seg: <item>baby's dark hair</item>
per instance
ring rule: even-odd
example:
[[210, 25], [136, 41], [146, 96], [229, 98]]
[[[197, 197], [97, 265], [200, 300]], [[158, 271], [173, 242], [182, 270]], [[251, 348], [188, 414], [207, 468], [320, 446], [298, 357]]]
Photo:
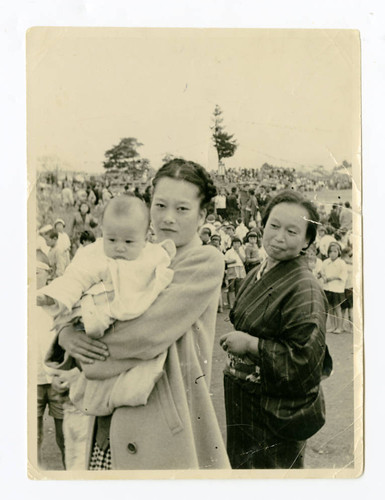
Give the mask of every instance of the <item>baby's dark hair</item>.
[[147, 206], [144, 201], [140, 198], [131, 194], [123, 194], [111, 199], [107, 204], [104, 209], [102, 217], [102, 223], [108, 210], [112, 212], [116, 217], [123, 216], [131, 216], [135, 209], [139, 209], [142, 213], [146, 223], [144, 230], [147, 231], [150, 223], [150, 219], [149, 210]]
[[209, 204], [213, 197], [217, 195], [217, 190], [208, 172], [200, 165], [194, 162], [176, 158], [163, 165], [157, 172], [153, 180], [154, 189], [161, 178], [170, 178], [185, 181], [195, 185], [199, 190], [199, 195], [201, 200], [200, 204], [201, 208], [205, 208]]
[[88, 230], [81, 232], [79, 239], [81, 245], [82, 244], [87, 241], [91, 243], [95, 242], [96, 240], [96, 239], [92, 231]]
[[317, 227], [319, 224], [319, 216], [315, 205], [300, 194], [291, 190], [284, 190], [277, 194], [268, 204], [262, 216], [262, 226], [265, 227], [270, 214], [274, 207], [282, 203], [286, 203], [300, 206], [306, 209], [308, 215], [306, 237], [309, 241], [308, 246], [310, 246], [315, 240], [317, 233]]

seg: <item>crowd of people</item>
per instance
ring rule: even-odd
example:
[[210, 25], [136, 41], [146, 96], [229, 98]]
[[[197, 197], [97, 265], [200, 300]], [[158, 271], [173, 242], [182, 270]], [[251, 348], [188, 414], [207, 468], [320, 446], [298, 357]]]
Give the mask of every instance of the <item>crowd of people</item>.
[[[38, 185], [37, 207], [38, 233], [37, 238], [38, 310], [47, 325], [46, 312], [54, 318], [54, 333], [44, 325], [41, 337], [38, 390], [38, 436], [39, 450], [43, 437], [42, 418], [47, 404], [55, 421], [56, 436], [66, 468], [100, 469], [255, 468], [303, 468], [306, 440], [324, 424], [325, 414], [320, 378], [330, 373], [331, 360], [326, 347], [325, 333], [353, 332], [352, 210], [349, 202], [334, 204], [330, 211], [323, 205], [315, 206], [306, 196], [307, 184], [288, 170], [268, 170], [273, 188], [248, 171], [227, 171], [227, 179], [216, 179], [195, 163], [175, 158], [160, 168], [149, 186], [125, 185], [116, 193], [106, 180], [72, 181], [45, 177]], [[227, 448], [223, 442], [209, 392], [216, 315], [228, 308], [235, 330], [221, 337], [221, 345], [228, 355], [224, 381], [227, 427]], [[284, 362], [289, 371], [285, 384], [280, 380]], [[164, 415], [164, 422], [159, 420], [160, 408]], [[294, 398], [299, 407], [292, 411]]]
[[304, 192], [316, 192], [325, 188], [334, 190], [347, 189], [351, 189], [352, 185], [351, 177], [345, 173], [336, 173], [325, 175], [325, 172], [316, 170], [309, 173], [304, 173], [298, 172], [293, 168], [276, 167], [265, 163], [258, 169], [251, 168], [247, 169], [243, 168], [239, 169], [235, 169], [231, 168], [224, 171], [213, 171], [211, 173], [217, 184], [228, 186], [245, 184], [262, 185], [273, 191], [278, 191], [290, 188]]

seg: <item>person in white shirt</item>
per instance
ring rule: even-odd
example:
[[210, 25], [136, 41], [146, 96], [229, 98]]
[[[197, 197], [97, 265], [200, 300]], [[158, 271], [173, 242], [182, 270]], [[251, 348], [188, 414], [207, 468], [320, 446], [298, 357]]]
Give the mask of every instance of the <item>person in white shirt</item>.
[[344, 331], [351, 333], [353, 332], [353, 272], [352, 249], [348, 247], [343, 250], [341, 255], [341, 259], [345, 262], [347, 269], [347, 278], [344, 291], [345, 299], [341, 305], [342, 311], [342, 315], [344, 319]]
[[347, 277], [347, 268], [345, 263], [341, 258], [341, 246], [336, 242], [331, 242], [328, 249], [328, 258], [322, 263], [321, 274], [324, 283], [323, 286], [329, 305], [329, 312], [330, 328], [331, 332], [337, 334], [342, 332], [342, 325], [343, 319], [342, 314], [341, 305], [345, 298], [344, 294]]
[[218, 195], [214, 197], [214, 201], [215, 211], [219, 217], [220, 216], [223, 220], [227, 216], [226, 209], [226, 198], [225, 193], [223, 189], [221, 189]]
[[235, 231], [235, 235], [243, 241], [249, 230], [245, 225], [242, 220], [243, 219], [237, 219], [236, 222], [236, 226], [237, 224]]
[[71, 244], [70, 239], [68, 235], [64, 230], [65, 226], [65, 223], [63, 219], [59, 218], [57, 219], [56, 219], [53, 226], [56, 231], [57, 231], [58, 235], [58, 244], [59, 248], [66, 252], [68, 252], [68, 258], [70, 252]]
[[245, 252], [242, 246], [241, 240], [237, 237], [232, 238], [231, 248], [225, 253], [226, 273], [226, 277], [228, 284], [228, 292], [227, 294], [229, 307], [231, 310], [233, 302], [243, 280], [246, 276], [244, 265], [245, 259]]

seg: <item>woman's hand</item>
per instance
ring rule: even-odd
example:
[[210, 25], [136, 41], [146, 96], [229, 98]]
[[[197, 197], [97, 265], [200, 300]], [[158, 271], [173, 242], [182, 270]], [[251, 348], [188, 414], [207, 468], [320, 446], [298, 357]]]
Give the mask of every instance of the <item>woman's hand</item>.
[[223, 349], [228, 352], [235, 355], [242, 356], [249, 354], [254, 356], [258, 354], [258, 338], [241, 331], [235, 331], [222, 335], [220, 338], [220, 344]]
[[58, 341], [59, 345], [71, 356], [81, 362], [91, 364], [96, 360], [104, 361], [109, 354], [107, 346], [101, 341], [93, 339], [85, 334], [86, 333], [74, 329], [70, 326], [63, 328], [59, 334]]

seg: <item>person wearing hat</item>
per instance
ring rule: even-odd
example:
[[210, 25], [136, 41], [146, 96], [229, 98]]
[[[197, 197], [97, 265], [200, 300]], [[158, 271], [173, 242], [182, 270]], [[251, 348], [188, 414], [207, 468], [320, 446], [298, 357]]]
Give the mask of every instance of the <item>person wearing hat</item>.
[[220, 251], [221, 251], [221, 236], [217, 233], [215, 233], [211, 235], [210, 241], [210, 245], [214, 246], [215, 247]]
[[219, 224], [220, 227], [220, 225], [219, 221], [216, 222], [214, 214], [211, 214], [206, 217], [206, 220], [201, 229], [205, 228], [209, 228], [212, 234], [217, 230], [216, 228], [216, 224]]
[[44, 233], [44, 237], [46, 244], [49, 248], [49, 251], [47, 255], [53, 275], [51, 276], [54, 278], [62, 276], [66, 268], [70, 264], [70, 259], [68, 250], [64, 250], [58, 243], [58, 233], [55, 229], [51, 229], [51, 231]]
[[68, 252], [68, 259], [71, 246], [70, 238], [69, 238], [68, 234], [64, 231], [65, 223], [63, 219], [59, 218], [55, 220], [54, 225], [54, 229], [57, 231], [58, 235], [58, 247], [65, 252]]
[[210, 241], [211, 234], [211, 230], [207, 227], [202, 227], [199, 234], [200, 238], [202, 242], [202, 245], [208, 245]]

